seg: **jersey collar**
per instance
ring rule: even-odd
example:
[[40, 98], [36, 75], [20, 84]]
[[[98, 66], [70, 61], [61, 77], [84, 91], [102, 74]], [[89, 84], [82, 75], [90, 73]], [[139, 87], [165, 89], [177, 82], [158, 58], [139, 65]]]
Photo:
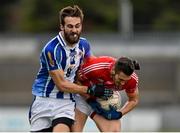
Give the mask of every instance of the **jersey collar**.
[[73, 47], [69, 47], [64, 39], [62, 35], [62, 32], [59, 32], [58, 39], [60, 43], [63, 47], [65, 47], [69, 49], [73, 49], [79, 44], [79, 40]]

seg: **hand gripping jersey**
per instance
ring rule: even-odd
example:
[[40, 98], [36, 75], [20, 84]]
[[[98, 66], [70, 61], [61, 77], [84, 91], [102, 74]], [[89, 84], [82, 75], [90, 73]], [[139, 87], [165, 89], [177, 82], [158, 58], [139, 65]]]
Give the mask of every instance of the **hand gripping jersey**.
[[46, 97], [59, 98], [63, 99], [66, 98], [70, 99], [72, 98], [72, 94], [59, 91], [55, 85], [52, 79], [49, 74], [49, 71], [58, 69], [62, 69], [64, 72], [64, 78], [70, 82], [74, 82], [74, 79], [76, 75], [76, 71], [77, 71], [83, 59], [90, 56], [91, 55], [90, 48], [88, 41], [84, 38], [80, 38], [79, 42], [72, 48], [68, 46], [67, 45], [63, 39], [63, 38], [60, 32], [59, 35], [58, 35], [46, 44], [46, 45], [43, 49], [40, 58], [40, 64], [41, 66], [38, 73], [36, 78], [32, 87], [32, 94], [36, 96]]
[[79, 71], [79, 79], [82, 84], [85, 85], [89, 86], [93, 84], [101, 83], [108, 87], [113, 89], [116, 90], [121, 91], [119, 90], [124, 90], [128, 93], [133, 93], [137, 87], [138, 85], [138, 77], [135, 72], [131, 75], [131, 79], [126, 82], [123, 86], [117, 86], [115, 85], [111, 76], [111, 72], [112, 68], [115, 63], [116, 59], [111, 57], [103, 56], [99, 57], [97, 57], [89, 58], [85, 63], [81, 65], [81, 67]]

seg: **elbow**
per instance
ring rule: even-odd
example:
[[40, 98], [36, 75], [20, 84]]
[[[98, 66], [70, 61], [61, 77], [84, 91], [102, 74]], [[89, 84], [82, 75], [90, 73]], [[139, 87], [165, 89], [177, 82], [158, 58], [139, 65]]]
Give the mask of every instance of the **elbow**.
[[137, 106], [139, 102], [139, 99], [134, 99], [133, 102], [134, 102], [134, 106]]

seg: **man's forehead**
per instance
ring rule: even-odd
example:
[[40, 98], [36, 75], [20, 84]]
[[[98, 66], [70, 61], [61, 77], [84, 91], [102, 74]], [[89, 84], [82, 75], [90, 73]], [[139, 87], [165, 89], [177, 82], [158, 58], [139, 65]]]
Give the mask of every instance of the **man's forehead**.
[[67, 24], [72, 24], [73, 25], [81, 23], [81, 21], [80, 17], [65, 17], [64, 21], [66, 25]]

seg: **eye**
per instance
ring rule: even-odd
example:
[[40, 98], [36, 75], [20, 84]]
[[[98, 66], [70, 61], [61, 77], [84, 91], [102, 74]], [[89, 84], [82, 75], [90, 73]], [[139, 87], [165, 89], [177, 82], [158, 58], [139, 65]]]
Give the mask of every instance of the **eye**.
[[76, 23], [75, 28], [80, 28], [81, 24], [79, 24], [81, 23], [77, 24]]
[[68, 24], [67, 27], [69, 28], [73, 28], [73, 25]]
[[120, 81], [124, 82], [126, 80], [119, 78], [119, 82]]

